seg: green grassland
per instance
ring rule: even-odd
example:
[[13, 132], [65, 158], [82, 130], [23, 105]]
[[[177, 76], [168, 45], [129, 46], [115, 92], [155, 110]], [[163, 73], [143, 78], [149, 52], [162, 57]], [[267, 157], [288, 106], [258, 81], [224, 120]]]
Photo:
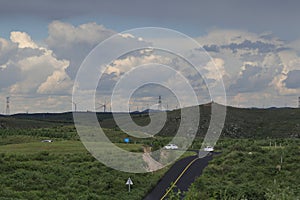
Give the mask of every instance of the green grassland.
[[[0, 199], [141, 199], [152, 188], [167, 169], [164, 169], [154, 173], [142, 174], [136, 174], [120, 172], [107, 167], [91, 156], [84, 147], [81, 141], [59, 138], [54, 139], [52, 143], [44, 143], [40, 141], [46, 137], [13, 135], [7, 136], [0, 138], [5, 144], [0, 145]], [[142, 151], [142, 144], [115, 144], [128, 151]], [[129, 176], [134, 182], [131, 193], [128, 193], [125, 183]], [[21, 142], [25, 137], [28, 141]]]
[[[300, 199], [300, 169], [300, 139], [257, 140], [241, 139], [220, 140], [217, 147], [222, 152], [213, 159], [200, 177], [192, 185], [186, 195], [186, 200], [203, 199], [246, 199], [269, 200], [285, 200]], [[277, 144], [275, 148], [275, 143]]]
[[[0, 153], [0, 199], [90, 199], [140, 199], [153, 187], [164, 172], [164, 170], [151, 174], [137, 174], [123, 173], [109, 168], [103, 165], [88, 154], [84, 153], [70, 153], [64, 152], [63, 154], [51, 153], [47, 151], [33, 153], [16, 153], [12, 154]], [[134, 182], [131, 193], [128, 193], [125, 183], [129, 176]]]
[[[22, 114], [10, 116], [0, 116], [0, 199], [125, 199], [142, 199], [156, 184], [168, 168], [153, 173], [141, 174], [135, 174], [120, 172], [107, 167], [92, 157], [82, 144], [73, 124], [72, 113], [48, 114]], [[300, 145], [300, 109], [285, 108], [275, 109], [241, 109], [229, 107], [227, 111], [227, 117], [221, 138], [214, 149], [222, 154], [217, 154], [208, 166], [186, 194], [186, 199], [196, 200], [201, 199], [299, 199], [300, 195], [299, 191]], [[110, 113], [96, 113], [99, 121], [107, 137], [117, 146], [127, 151], [136, 152], [143, 152], [143, 147], [151, 147], [153, 151], [159, 149], [170, 142], [180, 123], [180, 110], [167, 112], [167, 122], [159, 134], [151, 138], [136, 138], [122, 132], [115, 123]], [[199, 149], [210, 120], [210, 105], [200, 106], [201, 116], [197, 137], [191, 147], [193, 149]], [[145, 125], [149, 123], [149, 115], [145, 113], [138, 113], [131, 116], [138, 125]], [[131, 177], [134, 183], [131, 193], [128, 193], [125, 183], [128, 177]], [[52, 139], [54, 143], [42, 143], [43, 139]], [[130, 143], [125, 145], [123, 141], [126, 137], [130, 138]], [[194, 152], [187, 152], [182, 156], [189, 156]], [[178, 199], [175, 195], [169, 199]]]
[[[0, 199], [138, 199], [142, 199], [156, 184], [168, 168], [165, 168], [154, 173], [140, 174], [136, 174], [121, 172], [107, 167], [92, 157], [90, 153], [85, 149], [76, 132], [74, 126], [67, 124], [62, 125], [54, 122], [55, 125], [49, 126], [46, 122], [43, 127], [29, 128], [29, 123], [26, 128], [12, 127], [0, 128]], [[122, 141], [127, 135], [118, 130], [105, 129], [106, 135], [113, 141], [115, 145], [127, 151], [136, 152], [143, 152], [143, 146], [150, 141], [136, 140], [132, 140], [130, 144], [126, 144]], [[133, 180], [132, 192], [128, 194], [128, 189], [125, 184], [128, 177]], [[45, 139], [52, 139], [53, 143], [40, 142]], [[187, 152], [182, 156], [189, 156], [195, 154], [192, 152]], [[157, 143], [162, 145], [162, 141], [157, 138]], [[36, 121], [29, 119], [30, 124]], [[19, 119], [12, 123], [17, 123]], [[169, 138], [163, 140], [169, 141]]]
[[5, 153], [12, 154], [19, 153], [26, 154], [43, 152], [47, 152], [53, 154], [58, 154], [79, 153], [84, 153], [88, 152], [86, 150], [80, 141], [55, 141], [51, 143], [49, 143], [37, 141], [38, 142], [30, 142], [26, 143], [12, 144], [0, 146], [0, 153]]

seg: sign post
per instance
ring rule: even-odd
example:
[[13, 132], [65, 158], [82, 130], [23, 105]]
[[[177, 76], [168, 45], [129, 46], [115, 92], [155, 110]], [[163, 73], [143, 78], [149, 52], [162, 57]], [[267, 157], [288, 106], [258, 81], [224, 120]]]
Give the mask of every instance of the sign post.
[[127, 186], [128, 184], [128, 190], [130, 193], [130, 188], [132, 184], [133, 186], [133, 183], [130, 177], [129, 177], [126, 183]]

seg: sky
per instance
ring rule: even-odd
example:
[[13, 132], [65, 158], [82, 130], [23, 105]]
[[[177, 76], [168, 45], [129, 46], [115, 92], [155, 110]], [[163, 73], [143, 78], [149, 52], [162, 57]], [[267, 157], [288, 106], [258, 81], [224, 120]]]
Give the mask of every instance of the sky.
[[[98, 44], [116, 35], [118, 36], [108, 52], [111, 52], [121, 44], [130, 49], [153, 44], [167, 45], [171, 48], [185, 50], [184, 55], [195, 63], [201, 72], [201, 78], [190, 72], [186, 73], [187, 63], [171, 54], [156, 50], [134, 51], [118, 57], [110, 64], [99, 61], [99, 71], [103, 71], [104, 75], [97, 88], [97, 101], [98, 107], [105, 103], [110, 104], [111, 94], [120, 79], [138, 66], [150, 63], [157, 63], [170, 66], [189, 78], [189, 82], [197, 91], [199, 103], [204, 103], [209, 100], [209, 89], [217, 90], [216, 86], [223, 82], [226, 95], [226, 102], [221, 101], [218, 96], [213, 97], [215, 101], [238, 107], [297, 107], [300, 94], [300, 26], [299, 1], [260, 1], [256, 0], [248, 1], [229, 0], [225, 1], [198, 1], [194, 0], [186, 1], [167, 0], [161, 1], [114, 0], [110, 1], [83, 0], [29, 0], [25, 1], [9, 0], [0, 0], [0, 113], [6, 113], [6, 97], [10, 96], [10, 113], [31, 112], [62, 112], [74, 110], [74, 103], [78, 110], [95, 110], [84, 100], [72, 103], [72, 93], [78, 72], [83, 61]], [[160, 66], [154, 66], [157, 70], [146, 69], [133, 71], [131, 75], [143, 79], [160, 81], [165, 83], [165, 87], [151, 84], [144, 86], [134, 92], [129, 104], [131, 110], [140, 110], [155, 105], [160, 94], [162, 96], [163, 106], [172, 109], [177, 107], [190, 105], [190, 94], [182, 92], [176, 95], [181, 96], [184, 102], [179, 105], [175, 92], [166, 87], [173, 86], [181, 88], [179, 76]], [[141, 35], [120, 33], [133, 28], [158, 27], [170, 29], [180, 32], [198, 42], [200, 47], [187, 46], [181, 38], [156, 33]], [[126, 109], [126, 98], [120, 94], [117, 100], [119, 110]], [[202, 58], [204, 49], [211, 60]], [[128, 93], [131, 88], [123, 86], [122, 91]], [[90, 81], [87, 74], [86, 83]]]

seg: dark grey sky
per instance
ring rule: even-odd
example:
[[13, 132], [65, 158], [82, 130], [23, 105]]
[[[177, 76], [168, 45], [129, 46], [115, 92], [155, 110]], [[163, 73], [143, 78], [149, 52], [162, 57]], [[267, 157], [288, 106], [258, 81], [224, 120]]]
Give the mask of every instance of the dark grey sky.
[[[256, 0], [250, 0], [246, 1], [240, 0], [230, 0], [224, 1], [210, 0], [202, 1], [192, 0], [188, 1], [174, 0], [149, 0], [145, 1], [141, 0], [112, 0], [108, 1], [86, 0], [28, 0], [24, 1], [10, 0], [1, 0], [0, 5], [0, 22], [11, 21], [21, 24], [20, 20], [28, 18], [35, 19], [32, 23], [37, 23], [48, 22], [57, 19], [75, 22], [90, 21], [95, 21], [106, 26], [116, 29], [124, 30], [128, 28], [133, 28], [137, 26], [162, 26], [179, 30], [188, 34], [196, 35], [211, 28], [219, 28], [242, 29], [258, 33], [270, 31], [281, 38], [289, 40], [300, 37], [300, 27], [298, 23], [300, 19], [300, 1], [294, 0], [281, 1], [279, 0], [270, 0], [266, 1]], [[28, 26], [30, 22], [24, 22], [24, 26]]]

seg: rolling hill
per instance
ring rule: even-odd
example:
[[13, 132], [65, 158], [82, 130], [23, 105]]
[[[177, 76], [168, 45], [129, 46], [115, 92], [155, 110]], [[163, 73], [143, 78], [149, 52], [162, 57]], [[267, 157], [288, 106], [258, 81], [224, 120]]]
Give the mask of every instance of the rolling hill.
[[[227, 112], [226, 119], [222, 134], [223, 137], [236, 138], [254, 138], [279, 137], [300, 138], [300, 109], [294, 108], [271, 108], [267, 109], [251, 108], [243, 108], [227, 107]], [[48, 113], [26, 114], [17, 114], [9, 116], [0, 116], [0, 128], [39, 128], [66, 125], [73, 125], [73, 117], [71, 112], [66, 113]], [[158, 134], [162, 136], [171, 136], [175, 134], [181, 121], [180, 116], [181, 110], [167, 111], [167, 120], [163, 129]], [[204, 136], [210, 122], [211, 104], [207, 104], [205, 105], [200, 105], [200, 120], [198, 132], [198, 136]], [[107, 128], [118, 128], [114, 119], [111, 113], [97, 113], [97, 116], [102, 127]], [[150, 120], [148, 112], [135, 112], [130, 114], [135, 123], [142, 126], [149, 124]], [[121, 117], [122, 113], [116, 114]]]

